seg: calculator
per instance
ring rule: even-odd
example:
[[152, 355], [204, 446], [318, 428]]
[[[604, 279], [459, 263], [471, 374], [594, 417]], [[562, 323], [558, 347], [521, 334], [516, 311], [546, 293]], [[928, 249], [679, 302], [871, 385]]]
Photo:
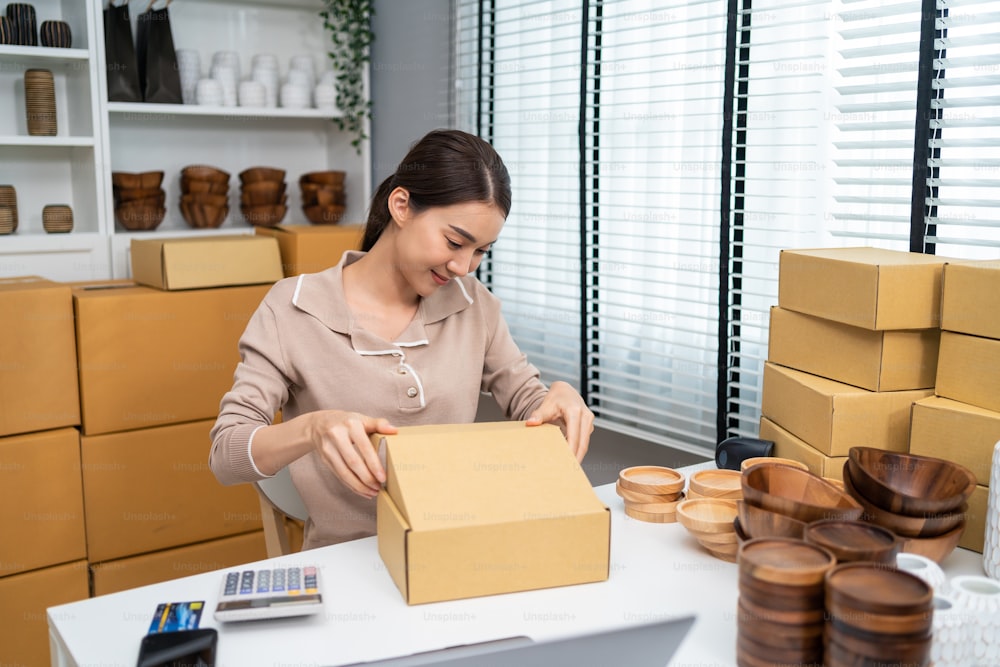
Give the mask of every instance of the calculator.
[[214, 618], [221, 622], [265, 619], [315, 614], [322, 608], [322, 598], [319, 568], [313, 565], [298, 565], [276, 568], [248, 569], [229, 571], [224, 574], [218, 602], [214, 612]]

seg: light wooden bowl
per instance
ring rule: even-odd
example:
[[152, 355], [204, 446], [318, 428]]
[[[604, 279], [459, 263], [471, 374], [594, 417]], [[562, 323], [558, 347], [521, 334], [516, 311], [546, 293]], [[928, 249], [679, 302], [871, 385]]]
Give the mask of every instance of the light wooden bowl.
[[739, 471], [724, 469], [710, 469], [693, 472], [688, 479], [688, 490], [702, 497], [714, 498], [738, 499], [742, 498], [741, 475]]
[[616, 482], [616, 494], [628, 503], [636, 504], [667, 503], [677, 501], [683, 494], [679, 492], [667, 494], [650, 494], [633, 491], [622, 487], [620, 480]]
[[741, 472], [758, 463], [778, 463], [795, 466], [808, 471], [808, 466], [802, 462], [792, 459], [777, 457], [769, 457], [763, 456], [761, 457], [752, 457], [745, 459], [741, 462]]
[[938, 536], [917, 538], [911, 537], [903, 537], [901, 551], [924, 556], [940, 564], [944, 559], [954, 551], [960, 541], [966, 525], [964, 520], [960, 525], [951, 531]]
[[735, 543], [735, 535], [733, 525], [733, 521], [737, 516], [736, 502], [730, 500], [711, 498], [700, 498], [698, 499], [688, 499], [679, 503], [676, 508], [678, 522], [694, 534], [732, 533]]
[[751, 467], [742, 473], [742, 484], [744, 499], [753, 505], [784, 514], [808, 523], [815, 520], [836, 518], [854, 520], [861, 516], [863, 508], [855, 499], [817, 475], [789, 465], [762, 463]]
[[781, 537], [799, 539], [803, 537], [807, 523], [784, 514], [755, 506], [744, 500], [737, 503], [737, 508], [741, 527], [750, 538]]
[[945, 513], [956, 510], [966, 503], [977, 485], [976, 477], [970, 470], [960, 464], [933, 457], [887, 451], [870, 447], [851, 447], [846, 465], [855, 489], [875, 505], [891, 512], [913, 516]]
[[623, 489], [640, 493], [656, 495], [667, 495], [682, 492], [684, 485], [684, 478], [682, 474], [671, 468], [660, 466], [634, 466], [620, 470], [618, 477], [618, 481]]

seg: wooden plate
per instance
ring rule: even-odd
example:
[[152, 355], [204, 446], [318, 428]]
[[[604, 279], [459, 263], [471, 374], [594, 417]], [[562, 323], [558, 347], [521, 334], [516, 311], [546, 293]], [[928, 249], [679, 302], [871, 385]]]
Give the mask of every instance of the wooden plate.
[[818, 623], [825, 623], [825, 609], [820, 606], [807, 609], [780, 609], [761, 604], [757, 601], [747, 597], [741, 593], [739, 603], [748, 613], [767, 621], [791, 624], [803, 626]]
[[733, 521], [737, 516], [737, 509], [735, 501], [715, 498], [700, 498], [696, 499], [687, 499], [679, 503], [676, 508], [679, 522], [692, 533], [733, 533]]
[[710, 497], [736, 499], [742, 498], [741, 475], [739, 471], [724, 469], [709, 469], [697, 471], [691, 474], [688, 480], [689, 490], [705, 497]]
[[919, 577], [904, 571], [871, 562], [853, 562], [838, 565], [827, 573], [825, 584], [827, 601], [835, 600], [859, 611], [881, 614], [912, 614], [924, 612], [932, 608], [933, 589]]
[[741, 571], [757, 580], [787, 585], [819, 583], [823, 581], [826, 574], [836, 563], [836, 557], [824, 548], [800, 540], [785, 538], [760, 538], [751, 540], [742, 544], [739, 556]]
[[636, 520], [653, 523], [672, 523], [676, 522], [676, 513], [659, 513], [647, 512], [632, 509], [629, 505], [625, 505], [624, 510], [626, 515]]
[[894, 565], [896, 556], [902, 546], [895, 534], [883, 527], [861, 521], [846, 521], [834, 519], [812, 522], [806, 526], [803, 537], [806, 541], [826, 548], [836, 556], [839, 562], [868, 561]]
[[842, 627], [846, 626], [851, 629], [891, 636], [906, 635], [914, 635], [925, 636], [931, 634], [932, 628], [933, 608], [914, 613], [902, 614], [873, 612], [856, 608], [837, 598], [828, 598], [825, 604], [829, 618], [839, 621]]
[[660, 495], [678, 493], [682, 491], [684, 486], [684, 478], [682, 474], [673, 469], [659, 466], [635, 466], [619, 471], [619, 481], [623, 489], [640, 493]]
[[657, 503], [672, 502], [680, 499], [682, 493], [678, 492], [669, 494], [650, 494], [632, 491], [622, 487], [620, 481], [616, 481], [616, 493], [624, 500], [629, 502], [638, 504], [643, 503]]

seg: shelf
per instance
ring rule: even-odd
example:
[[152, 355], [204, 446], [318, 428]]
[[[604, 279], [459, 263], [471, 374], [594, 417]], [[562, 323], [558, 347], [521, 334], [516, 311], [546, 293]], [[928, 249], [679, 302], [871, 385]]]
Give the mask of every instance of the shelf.
[[[0, 61], [8, 62], [14, 61], [28, 69], [32, 66], [64, 62], [76, 62], [89, 60], [89, 53], [88, 49], [0, 45]], [[11, 69], [8, 64], [4, 69]]]
[[95, 139], [91, 137], [55, 136], [35, 136], [13, 135], [11, 136], [0, 136], [0, 146], [66, 147], [95, 147]]
[[200, 116], [264, 120], [274, 118], [314, 119], [329, 120], [341, 114], [313, 108], [293, 109], [277, 107], [227, 107], [190, 104], [161, 104], [109, 102], [108, 111], [113, 114], [143, 116]]

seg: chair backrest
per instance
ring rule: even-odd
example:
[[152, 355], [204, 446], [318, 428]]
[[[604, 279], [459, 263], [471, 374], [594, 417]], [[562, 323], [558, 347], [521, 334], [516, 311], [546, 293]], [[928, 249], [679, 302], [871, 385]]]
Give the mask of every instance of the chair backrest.
[[304, 521], [308, 518], [307, 509], [292, 481], [288, 467], [284, 467], [272, 477], [260, 480], [254, 484], [259, 496], [267, 554], [269, 558], [287, 554], [291, 552], [285, 521], [285, 516]]

